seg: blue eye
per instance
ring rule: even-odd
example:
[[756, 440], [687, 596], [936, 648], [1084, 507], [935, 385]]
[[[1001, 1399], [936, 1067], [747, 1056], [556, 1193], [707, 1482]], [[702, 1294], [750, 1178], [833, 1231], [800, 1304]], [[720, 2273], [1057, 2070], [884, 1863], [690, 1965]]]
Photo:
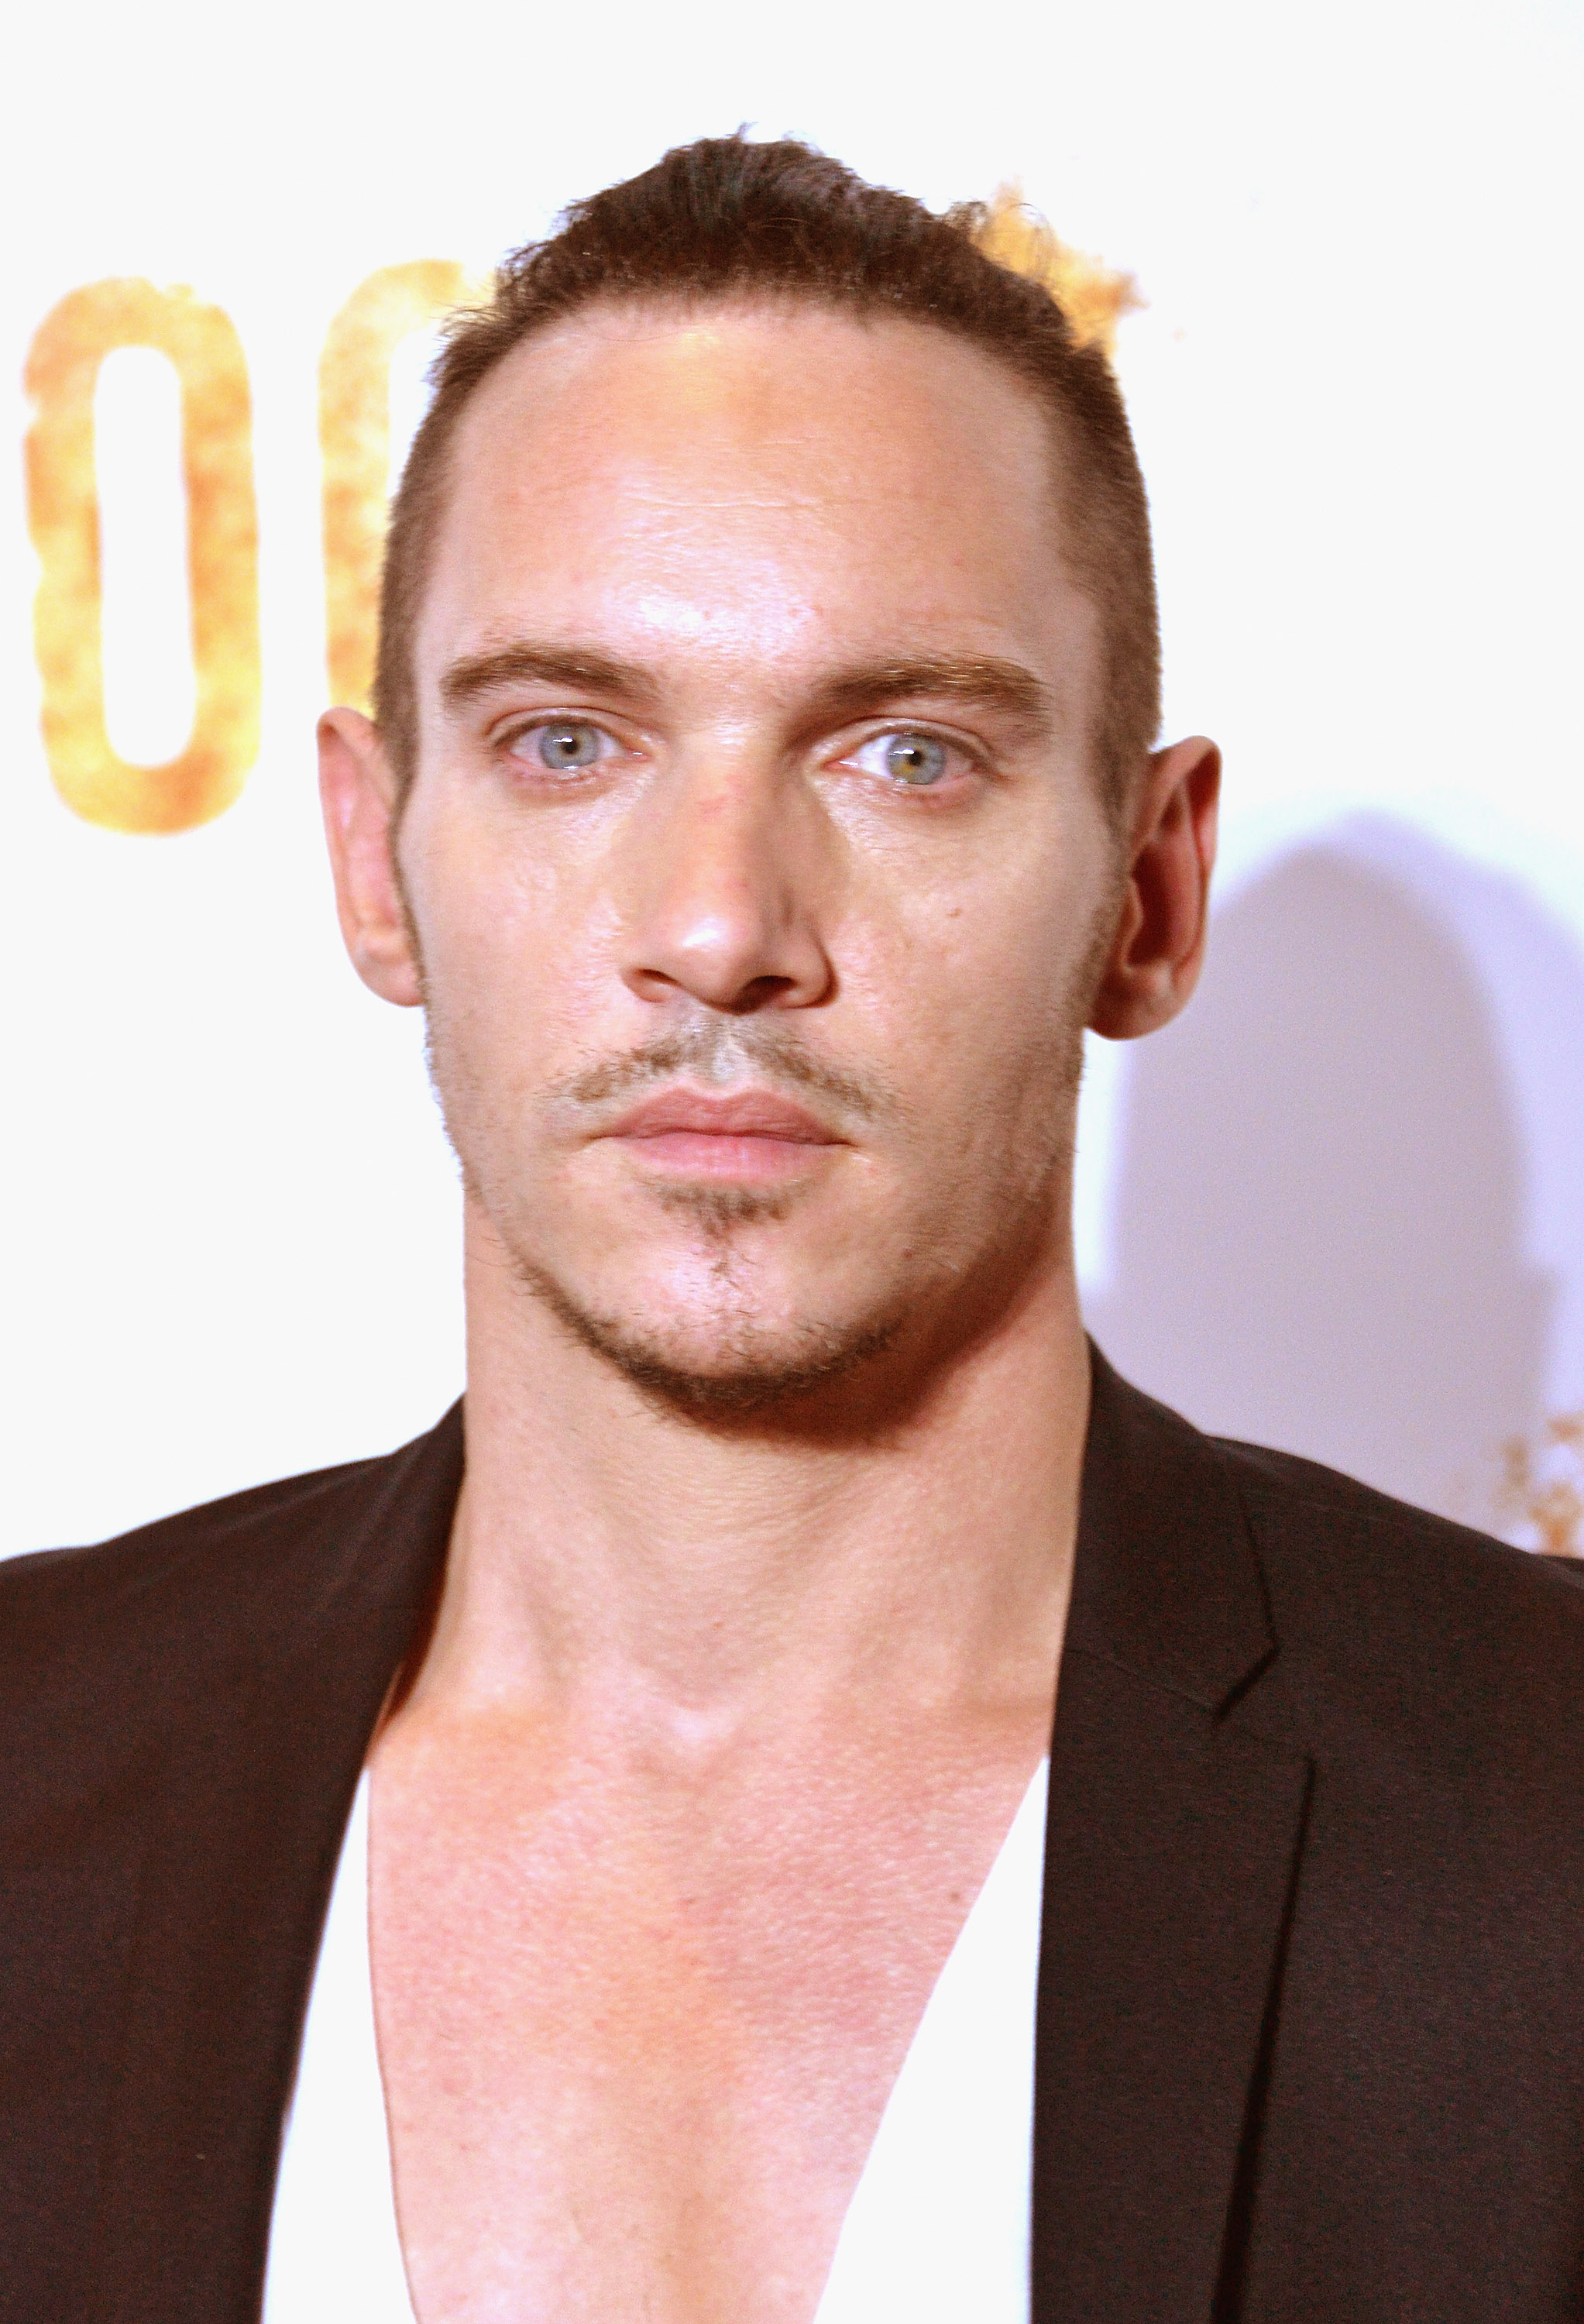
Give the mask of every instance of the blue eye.
[[944, 744], [932, 736], [912, 733], [900, 733], [885, 739], [884, 761], [887, 772], [896, 779], [914, 788], [925, 788], [938, 782], [947, 771], [947, 752]]
[[545, 724], [530, 731], [531, 739], [543, 765], [555, 771], [575, 770], [595, 763], [601, 755], [602, 731], [587, 722], [566, 721]]

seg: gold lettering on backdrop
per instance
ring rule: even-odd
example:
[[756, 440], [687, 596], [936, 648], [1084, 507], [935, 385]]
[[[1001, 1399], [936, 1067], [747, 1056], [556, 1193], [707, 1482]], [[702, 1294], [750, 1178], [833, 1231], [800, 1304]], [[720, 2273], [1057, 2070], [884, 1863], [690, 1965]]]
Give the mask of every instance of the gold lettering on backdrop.
[[[366, 710], [370, 704], [376, 650], [380, 575], [387, 519], [391, 457], [389, 377], [391, 356], [404, 337], [431, 325], [468, 293], [466, 272], [456, 261], [430, 260], [394, 264], [373, 272], [348, 299], [331, 325], [321, 356], [319, 374], [319, 436], [322, 463], [327, 668], [332, 699]], [[1142, 305], [1134, 279], [1064, 244], [1038, 214], [1026, 206], [1017, 185], [1008, 184], [997, 190], [976, 237], [988, 255], [1040, 282], [1064, 306], [1079, 337], [1113, 355], [1120, 318]]]
[[1550, 1416], [1535, 1435], [1507, 1440], [1501, 1451], [1501, 1480], [1496, 1499], [1497, 1526], [1521, 1545], [1555, 1555], [1584, 1556], [1584, 1409]]
[[999, 187], [988, 207], [974, 238], [981, 249], [997, 263], [1040, 283], [1063, 309], [1080, 343], [1099, 345], [1108, 358], [1114, 358], [1118, 326], [1123, 316], [1143, 306], [1134, 276], [1108, 268], [1101, 260], [1078, 252], [1061, 241], [1043, 217], [1025, 204], [1019, 186], [1011, 181]]
[[465, 272], [456, 261], [428, 260], [390, 265], [371, 275], [343, 305], [331, 324], [320, 359], [318, 384], [328, 678], [333, 701], [368, 710], [374, 668], [381, 568], [387, 519], [391, 454], [389, 379], [391, 357], [401, 339], [433, 324], [465, 295]]
[[[24, 378], [35, 411], [26, 447], [29, 530], [41, 566], [34, 613], [35, 650], [42, 685], [42, 733], [51, 775], [64, 802], [87, 821], [122, 832], [167, 834], [190, 829], [221, 814], [236, 799], [258, 755], [260, 710], [257, 523], [253, 476], [251, 400], [244, 353], [230, 318], [185, 288], [160, 289], [141, 279], [107, 279], [73, 290], [52, 309], [34, 337]], [[147, 346], [169, 359], [180, 379], [196, 711], [186, 749], [163, 765], [142, 766], [122, 760], [111, 747], [105, 723], [99, 525], [94, 436], [94, 392], [101, 362], [115, 348]]]
[[[230, 318], [188, 290], [129, 279], [91, 283], [67, 295], [38, 330], [26, 371], [36, 415], [28, 440], [29, 527], [42, 567], [34, 614], [45, 747], [52, 778], [64, 801], [87, 821], [125, 832], [180, 832], [218, 816], [237, 798], [258, 753], [260, 691], [256, 511], [253, 484], [251, 405], [244, 358]], [[148, 346], [170, 359], [180, 381], [196, 715], [186, 750], [164, 765], [143, 768], [118, 758], [105, 725], [98, 501], [95, 468], [93, 394], [103, 357], [124, 346]], [[387, 521], [391, 455], [390, 372], [395, 349], [468, 295], [469, 277], [459, 262], [434, 259], [396, 263], [374, 272], [337, 310], [322, 351], [318, 384], [328, 676], [333, 699], [368, 707], [375, 658], [380, 571]], [[976, 237], [989, 256], [1040, 281], [1064, 307], [1080, 337], [1113, 354], [1119, 318], [1141, 304], [1133, 279], [1064, 244], [1009, 183], [985, 208]]]

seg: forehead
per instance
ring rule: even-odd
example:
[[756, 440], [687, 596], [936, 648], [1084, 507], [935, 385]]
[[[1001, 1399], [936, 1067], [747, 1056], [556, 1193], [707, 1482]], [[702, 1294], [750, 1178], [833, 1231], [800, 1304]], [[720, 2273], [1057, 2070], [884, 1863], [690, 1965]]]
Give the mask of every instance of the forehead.
[[504, 634], [592, 636], [631, 649], [657, 633], [673, 649], [746, 652], [765, 667], [796, 660], [837, 625], [849, 651], [940, 644], [1066, 657], [1090, 621], [1062, 560], [1058, 448], [1053, 420], [1011, 370], [959, 337], [907, 320], [856, 318], [808, 306], [595, 309], [528, 341], [502, 361], [465, 406], [456, 432], [419, 638], [419, 669]]

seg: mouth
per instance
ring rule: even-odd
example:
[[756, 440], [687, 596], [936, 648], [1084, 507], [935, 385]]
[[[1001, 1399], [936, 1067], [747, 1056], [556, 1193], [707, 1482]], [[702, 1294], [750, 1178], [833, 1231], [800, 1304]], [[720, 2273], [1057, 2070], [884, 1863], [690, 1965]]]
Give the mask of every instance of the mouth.
[[604, 1139], [621, 1142], [639, 1166], [660, 1176], [760, 1184], [779, 1182], [806, 1170], [818, 1156], [847, 1142], [794, 1102], [767, 1091], [748, 1091], [723, 1097], [676, 1088], [654, 1094], [628, 1111], [602, 1133]]

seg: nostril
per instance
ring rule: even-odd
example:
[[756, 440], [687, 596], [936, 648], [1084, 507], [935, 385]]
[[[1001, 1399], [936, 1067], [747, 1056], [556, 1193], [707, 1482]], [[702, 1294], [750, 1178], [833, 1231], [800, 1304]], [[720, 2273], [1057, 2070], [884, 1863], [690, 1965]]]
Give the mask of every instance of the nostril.
[[748, 1015], [775, 1004], [794, 990], [794, 980], [787, 976], [761, 975], [749, 981], [735, 998], [725, 1004], [727, 1014]]
[[696, 982], [678, 978], [657, 968], [639, 968], [629, 973], [625, 981], [638, 997], [658, 1004], [684, 993], [705, 1000], [708, 1006], [728, 1015], [751, 1015], [777, 1005], [797, 990], [797, 980], [787, 975], [760, 974], [731, 990], [700, 991]]
[[625, 982], [640, 998], [655, 1001], [662, 1001], [686, 989], [677, 979], [658, 969], [638, 968], [626, 972]]

